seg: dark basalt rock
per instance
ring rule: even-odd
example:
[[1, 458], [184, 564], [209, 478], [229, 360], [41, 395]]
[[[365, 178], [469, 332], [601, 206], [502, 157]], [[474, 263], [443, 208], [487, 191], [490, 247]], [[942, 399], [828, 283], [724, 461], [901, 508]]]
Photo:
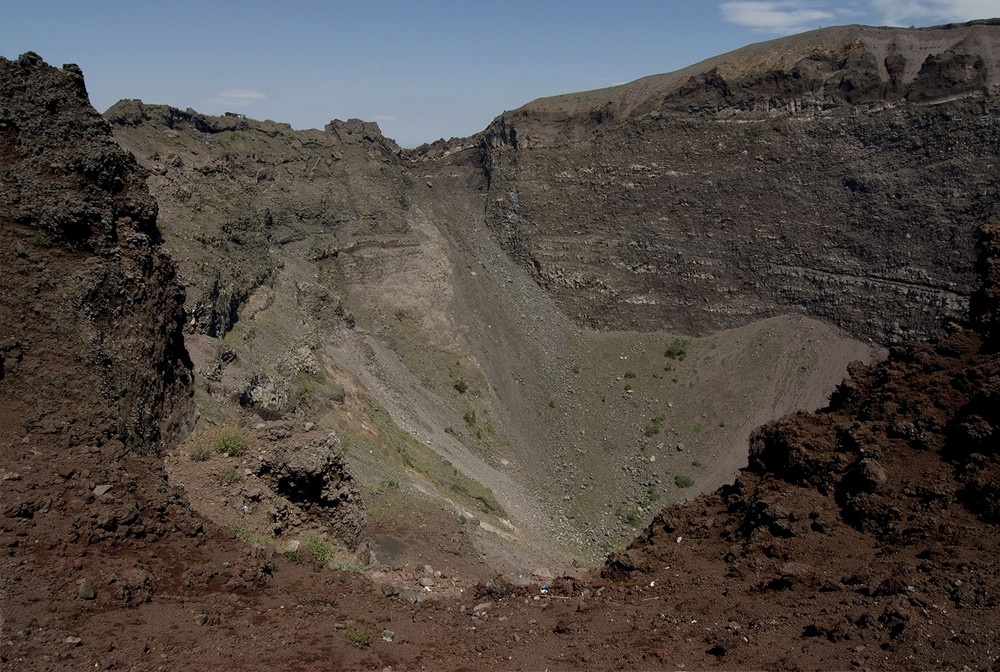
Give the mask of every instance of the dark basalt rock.
[[23, 433], [38, 430], [72, 434], [76, 442], [118, 440], [129, 450], [148, 453], [172, 446], [186, 435], [193, 417], [191, 365], [181, 337], [184, 294], [176, 279], [175, 266], [162, 250], [156, 222], [157, 206], [145, 186], [145, 174], [132, 157], [115, 143], [107, 123], [90, 106], [80, 70], [76, 66], [50, 67], [31, 51], [15, 61], [0, 60], [0, 267], [0, 319], [5, 325], [0, 341], [4, 361], [0, 405], [10, 410], [9, 429]]

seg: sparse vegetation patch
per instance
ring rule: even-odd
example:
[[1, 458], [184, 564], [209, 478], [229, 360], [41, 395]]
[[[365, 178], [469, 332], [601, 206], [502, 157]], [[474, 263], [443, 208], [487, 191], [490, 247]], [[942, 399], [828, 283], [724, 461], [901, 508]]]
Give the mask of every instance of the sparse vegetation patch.
[[360, 627], [356, 628], [352, 628], [347, 630], [345, 635], [348, 645], [355, 648], [363, 648], [370, 645], [371, 636], [367, 629]]
[[667, 358], [683, 362], [686, 357], [688, 348], [691, 343], [686, 339], [680, 339], [678, 338], [671, 341], [666, 350], [665, 355]]
[[694, 480], [688, 476], [684, 475], [677, 475], [675, 478], [675, 485], [679, 488], [686, 488], [694, 486]]
[[206, 461], [211, 457], [211, 452], [206, 445], [197, 445], [191, 449], [189, 453], [189, 459], [196, 462], [201, 462]]
[[217, 481], [221, 486], [229, 486], [237, 483], [240, 479], [236, 467], [232, 466], [225, 470], [218, 476]]
[[247, 441], [241, 436], [233, 432], [226, 432], [214, 440], [213, 447], [216, 453], [223, 454], [230, 457], [237, 457], [243, 455], [247, 448]]
[[304, 545], [307, 552], [318, 562], [325, 565], [331, 558], [333, 554], [333, 550], [329, 543], [317, 536], [309, 536]]

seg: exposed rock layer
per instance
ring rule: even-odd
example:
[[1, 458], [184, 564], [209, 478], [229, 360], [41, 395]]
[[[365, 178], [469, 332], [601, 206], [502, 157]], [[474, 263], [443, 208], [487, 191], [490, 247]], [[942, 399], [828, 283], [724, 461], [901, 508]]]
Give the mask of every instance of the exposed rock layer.
[[[217, 117], [124, 99], [104, 113], [119, 139], [152, 174], [149, 183], [163, 210], [160, 220], [171, 253], [178, 263], [189, 293], [187, 307], [190, 330], [220, 337], [229, 331], [252, 292], [270, 278], [281, 261], [281, 247], [334, 228], [353, 228], [391, 235], [400, 231], [400, 211], [405, 205], [395, 142], [383, 137], [375, 122], [333, 120], [324, 130], [293, 131], [287, 124], [257, 121], [233, 114]], [[338, 254], [340, 250], [316, 250], [316, 258]]]
[[1000, 118], [994, 97], [1000, 80], [1000, 24], [990, 23], [912, 31], [854, 26], [820, 31], [751, 46], [674, 73], [652, 77], [613, 89], [541, 99], [497, 118], [480, 138], [490, 185], [487, 217], [498, 239], [573, 318], [598, 328], [668, 329], [700, 334], [780, 313], [800, 312], [832, 321], [859, 336], [886, 343], [941, 334], [942, 318], [963, 318], [976, 282], [971, 262], [979, 228], [996, 215], [996, 195], [1000, 189], [993, 163], [1000, 150]]

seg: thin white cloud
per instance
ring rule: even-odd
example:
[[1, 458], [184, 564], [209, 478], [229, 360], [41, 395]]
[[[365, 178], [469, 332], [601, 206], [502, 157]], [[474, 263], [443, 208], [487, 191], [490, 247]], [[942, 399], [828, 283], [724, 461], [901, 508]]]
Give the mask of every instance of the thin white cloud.
[[227, 90], [215, 94], [208, 99], [208, 102], [214, 105], [239, 107], [244, 106], [251, 106], [258, 102], [267, 98], [266, 93], [248, 90]]
[[880, 14], [884, 23], [888, 25], [906, 25], [933, 22], [961, 22], [977, 19], [1000, 17], [1000, 4], [995, 0], [872, 0], [873, 9]]
[[834, 12], [818, 7], [815, 3], [805, 2], [801, 0], [778, 0], [774, 1], [735, 1], [722, 3], [720, 7], [723, 18], [727, 21], [750, 27], [755, 31], [784, 34], [789, 34], [814, 29], [831, 23], [836, 16]]

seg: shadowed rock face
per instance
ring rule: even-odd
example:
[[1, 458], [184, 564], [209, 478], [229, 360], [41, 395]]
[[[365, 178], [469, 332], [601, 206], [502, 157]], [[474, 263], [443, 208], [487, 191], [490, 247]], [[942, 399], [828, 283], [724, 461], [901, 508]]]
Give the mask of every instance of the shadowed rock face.
[[268, 434], [272, 444], [259, 463], [258, 474], [270, 482], [277, 493], [307, 513], [312, 519], [328, 525], [334, 535], [366, 562], [371, 560], [370, 541], [365, 511], [360, 492], [348, 468], [339, 439], [334, 433], [304, 441], [282, 440], [284, 432], [272, 428]]
[[80, 70], [74, 64], [54, 69], [29, 52], [16, 61], [0, 60], [0, 267], [0, 302], [2, 377], [0, 381], [0, 411], [7, 440], [34, 432], [60, 435], [70, 444], [118, 440], [129, 450], [148, 454], [177, 443], [187, 433], [193, 416], [191, 365], [182, 341], [183, 291], [176, 281], [174, 264], [161, 252], [155, 220], [157, 209], [134, 158], [115, 143], [107, 123], [90, 107]]
[[[188, 436], [194, 417], [191, 364], [182, 337], [184, 291], [176, 281], [174, 265], [161, 249], [156, 204], [147, 191], [144, 171], [114, 142], [108, 125], [89, 104], [79, 67], [53, 68], [29, 51], [14, 62], [0, 58], [0, 381], [0, 526], [4, 547], [11, 549], [0, 568], [0, 590], [5, 595], [4, 618], [25, 612], [25, 605], [42, 602], [46, 623], [79, 611], [74, 598], [127, 608], [149, 601], [168, 576], [156, 553], [140, 545], [154, 542], [199, 534], [203, 528], [167, 486], [161, 455]], [[50, 572], [66, 582], [70, 565], [87, 555], [88, 575], [74, 591], [51, 590]]]
[[575, 320], [600, 328], [664, 329], [703, 334], [779, 313], [798, 312], [833, 321], [855, 335], [885, 344], [941, 334], [942, 318], [964, 318], [976, 282], [973, 264], [979, 228], [997, 215], [998, 172], [992, 167], [1000, 148], [1000, 112], [994, 98], [1000, 76], [1000, 24], [988, 23], [917, 31], [853, 26], [814, 32], [748, 47], [675, 73], [647, 78], [612, 89], [541, 99], [497, 118], [480, 139], [489, 181], [488, 220], [497, 238]]

